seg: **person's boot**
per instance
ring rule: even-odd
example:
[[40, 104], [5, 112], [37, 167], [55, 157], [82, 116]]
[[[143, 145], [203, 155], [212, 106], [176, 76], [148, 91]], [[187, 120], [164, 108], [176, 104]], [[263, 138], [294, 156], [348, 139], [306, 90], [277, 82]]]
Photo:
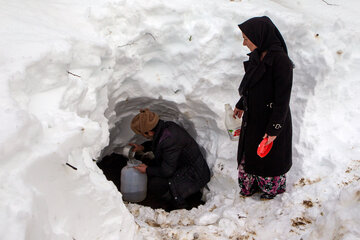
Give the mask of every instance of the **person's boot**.
[[195, 208], [199, 206], [199, 205], [203, 205], [205, 203], [201, 200], [202, 198], [202, 193], [199, 191], [191, 195], [185, 199], [187, 204], [186, 209], [189, 210], [190, 210], [195, 207]]
[[276, 195], [265, 193], [263, 193], [260, 197], [261, 200], [268, 200], [273, 199]]

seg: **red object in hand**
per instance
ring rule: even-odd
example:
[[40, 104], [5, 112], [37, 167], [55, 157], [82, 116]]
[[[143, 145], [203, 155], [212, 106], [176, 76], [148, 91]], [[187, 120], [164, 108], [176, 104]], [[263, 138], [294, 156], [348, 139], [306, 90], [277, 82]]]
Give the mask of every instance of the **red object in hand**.
[[261, 156], [259, 157], [264, 158], [270, 151], [273, 145], [273, 142], [272, 142], [269, 144], [265, 146], [265, 145], [268, 140], [267, 136], [266, 138], [263, 139], [259, 145], [257, 151], [258, 156]]

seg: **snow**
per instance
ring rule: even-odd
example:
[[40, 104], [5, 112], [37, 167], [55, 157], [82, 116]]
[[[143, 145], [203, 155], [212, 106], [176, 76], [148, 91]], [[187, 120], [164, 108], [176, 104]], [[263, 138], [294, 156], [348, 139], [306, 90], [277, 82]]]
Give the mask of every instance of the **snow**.
[[[26, 1], [1, 1], [0, 16], [0, 133], [0, 235], [3, 240], [24, 239], [209, 239], [345, 239], [360, 239], [360, 142], [358, 136], [360, 129], [360, 104], [357, 98], [360, 87], [358, 82], [360, 58], [359, 4], [356, 0], [300, 1], [271, 0], [213, 1], [146, 1], [134, 0]], [[247, 57], [237, 25], [250, 17], [267, 15], [275, 22], [286, 40], [290, 56], [295, 64], [291, 104], [294, 130], [293, 143], [293, 166], [288, 175], [287, 192], [270, 201], [259, 201], [259, 194], [248, 198], [240, 198], [237, 182], [236, 158], [237, 144], [228, 138], [224, 123], [224, 103], [234, 105], [238, 98], [237, 89], [243, 74], [242, 63]], [[132, 141], [143, 141], [131, 132], [129, 125], [132, 117], [145, 106], [159, 113], [163, 119], [175, 121], [184, 126], [202, 147], [213, 175], [204, 196], [206, 204], [190, 210], [177, 210], [169, 213], [134, 204], [125, 204], [115, 186], [106, 179], [93, 161]], [[66, 163], [78, 168], [72, 170]]]

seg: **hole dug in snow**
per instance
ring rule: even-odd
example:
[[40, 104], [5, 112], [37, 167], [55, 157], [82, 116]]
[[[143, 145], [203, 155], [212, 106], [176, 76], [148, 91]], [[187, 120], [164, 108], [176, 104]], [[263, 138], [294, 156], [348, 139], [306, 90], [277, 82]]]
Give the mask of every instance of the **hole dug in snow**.
[[[198, 136], [195, 125], [203, 125], [202, 121], [206, 119], [198, 116], [192, 117], [191, 109], [185, 104], [181, 105], [168, 101], [160, 99], [140, 98], [135, 98], [117, 103], [113, 112], [109, 114], [110, 136], [109, 145], [103, 149], [100, 157], [97, 162], [97, 164], [103, 171], [108, 180], [113, 181], [119, 191], [121, 192], [120, 183], [121, 170], [126, 164], [128, 159], [122, 151], [125, 146], [128, 146], [128, 143], [134, 143], [141, 144], [149, 140], [139, 135], [135, 135], [130, 126], [131, 120], [139, 111], [139, 109], [148, 108], [159, 115], [161, 120], [175, 122], [184, 128], [195, 140], [199, 140], [198, 143], [205, 158], [206, 158], [206, 150], [203, 148], [201, 143], [204, 139]], [[137, 209], [134, 205], [143, 205], [153, 207], [154, 209], [161, 208], [167, 209], [169, 211], [166, 207], [159, 203], [151, 200], [146, 199], [136, 204], [128, 204], [129, 208]], [[202, 195], [199, 193], [188, 199], [192, 203], [186, 208], [196, 207], [203, 203], [200, 199]], [[181, 223], [186, 225], [191, 224], [191, 220]], [[134, 209], [133, 214], [136, 216], [139, 211]], [[184, 113], [178, 109], [182, 108]], [[160, 223], [155, 222], [155, 226]], [[154, 221], [146, 220], [149, 222], [154, 222]], [[206, 111], [211, 112], [207, 108]], [[213, 126], [217, 125], [213, 122]]]

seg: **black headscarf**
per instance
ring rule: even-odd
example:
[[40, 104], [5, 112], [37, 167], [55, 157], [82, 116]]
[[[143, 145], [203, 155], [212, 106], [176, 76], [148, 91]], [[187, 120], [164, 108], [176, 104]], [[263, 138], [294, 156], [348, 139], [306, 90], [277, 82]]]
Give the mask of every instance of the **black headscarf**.
[[277, 28], [273, 23], [266, 15], [262, 17], [255, 17], [248, 20], [243, 23], [238, 25], [241, 31], [247, 36], [249, 40], [257, 46], [255, 50], [249, 54], [249, 61], [244, 63], [245, 65], [245, 74], [239, 88], [239, 92], [242, 97], [245, 93], [245, 89], [247, 89], [249, 82], [253, 79], [257, 79], [261, 77], [265, 71], [265, 67], [264, 63], [260, 59], [261, 53], [265, 51], [284, 51], [287, 55], [287, 48], [284, 40], [281, 34]]

